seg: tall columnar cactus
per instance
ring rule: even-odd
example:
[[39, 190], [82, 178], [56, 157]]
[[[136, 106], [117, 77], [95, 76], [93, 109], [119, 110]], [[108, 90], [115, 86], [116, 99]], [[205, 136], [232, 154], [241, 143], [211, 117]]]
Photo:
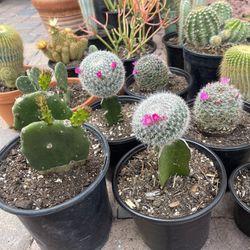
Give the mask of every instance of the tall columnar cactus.
[[215, 11], [208, 7], [200, 7], [200, 8], [192, 10], [189, 14], [186, 20], [185, 27], [185, 37], [187, 38], [187, 42], [194, 45], [196, 47], [202, 46], [206, 46], [209, 42], [211, 37], [218, 34], [220, 29], [220, 24], [219, 19]]
[[195, 100], [193, 109], [194, 117], [195, 122], [200, 131], [208, 134], [215, 135], [227, 134], [232, 132], [238, 125], [240, 121], [242, 114], [242, 99], [239, 90], [229, 84], [230, 79], [226, 78], [222, 78], [220, 82], [216, 82], [207, 84], [198, 94]]
[[136, 110], [133, 116], [132, 123], [133, 132], [138, 139], [144, 143], [148, 144], [150, 146], [156, 146], [159, 150], [159, 175], [161, 186], [164, 186], [169, 177], [176, 174], [183, 175], [188, 175], [189, 171], [190, 150], [184, 141], [180, 140], [180, 139], [188, 128], [190, 117], [190, 113], [188, 107], [183, 99], [174, 94], [168, 93], [157, 93], [142, 101]]
[[37, 48], [41, 50], [51, 61], [56, 62], [62, 62], [67, 65], [70, 62], [76, 60], [81, 60], [84, 56], [85, 51], [88, 46], [88, 40], [85, 38], [80, 38], [75, 35], [72, 30], [68, 28], [61, 30], [57, 25], [57, 19], [51, 19], [49, 25], [49, 33], [51, 37], [51, 43], [46, 42], [48, 41], [42, 40], [38, 41]]
[[13, 88], [15, 88], [15, 82], [18, 76], [24, 73], [23, 60], [23, 43], [21, 37], [13, 27], [6, 25], [0, 25], [0, 79], [6, 87]]
[[141, 57], [135, 64], [134, 71], [133, 70], [135, 80], [138, 85], [143, 89], [147, 90], [151, 90], [153, 91], [164, 87], [168, 82], [168, 78], [169, 70], [167, 64], [161, 59], [155, 55], [152, 54]]
[[219, 18], [221, 27], [223, 24], [224, 26], [225, 21], [231, 18], [232, 16], [232, 9], [231, 5], [227, 2], [223, 1], [215, 1], [217, 2], [213, 2], [210, 6], [217, 14]]
[[118, 123], [119, 120], [121, 120], [121, 107], [116, 96], [116, 95], [123, 85], [125, 80], [125, 70], [122, 61], [114, 54], [110, 52], [104, 51], [98, 51], [90, 54], [84, 59], [80, 65], [80, 72], [79, 77], [83, 88], [87, 90], [90, 94], [102, 98], [102, 108], [106, 110], [106, 116], [108, 124], [111, 125]]
[[223, 77], [227, 77], [231, 79], [230, 83], [238, 88], [246, 100], [250, 101], [250, 45], [239, 45], [229, 48], [224, 54], [222, 62], [220, 66], [220, 75]]

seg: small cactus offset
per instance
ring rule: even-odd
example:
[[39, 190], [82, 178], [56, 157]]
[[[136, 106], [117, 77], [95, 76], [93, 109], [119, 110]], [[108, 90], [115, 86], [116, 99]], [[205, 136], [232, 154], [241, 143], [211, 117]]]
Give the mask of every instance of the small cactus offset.
[[18, 76], [22, 75], [24, 73], [23, 60], [24, 60], [23, 55], [23, 44], [22, 40], [20, 36], [15, 29], [10, 26], [1, 24], [3, 25], [0, 25], [0, 79], [6, 87], [11, 88], [15, 88], [15, 82]]
[[139, 105], [134, 113], [132, 121], [132, 128], [136, 138], [150, 146], [155, 146], [159, 148], [159, 177], [162, 188], [170, 177], [176, 174], [183, 175], [189, 175], [189, 162], [191, 153], [186, 143], [180, 139], [186, 131], [189, 125], [190, 115], [189, 109], [184, 100], [180, 97], [174, 94], [168, 93], [157, 93], [142, 101]]
[[224, 26], [225, 21], [231, 18], [232, 18], [232, 9], [231, 5], [227, 2], [223, 1], [215, 1], [217, 2], [213, 2], [210, 6], [217, 14], [219, 18], [221, 27], [223, 24]]
[[135, 64], [134, 71], [133, 70], [135, 80], [138, 85], [139, 85], [141, 89], [149, 90], [153, 91], [159, 89], [161, 89], [168, 84], [168, 78], [169, 70], [167, 64], [161, 59], [155, 55], [152, 54], [141, 57]]
[[195, 122], [199, 130], [204, 133], [212, 135], [221, 135], [231, 133], [238, 125], [240, 121], [242, 114], [242, 108], [243, 104], [241, 96], [239, 90], [229, 84], [230, 79], [226, 78], [221, 78], [220, 82], [216, 82], [207, 84], [198, 94], [195, 100], [193, 109], [194, 117]]
[[224, 77], [230, 78], [230, 83], [239, 89], [244, 98], [248, 101], [250, 101], [250, 45], [238, 45], [233, 47], [232, 47], [227, 50], [224, 55], [220, 67], [220, 74], [223, 78]]

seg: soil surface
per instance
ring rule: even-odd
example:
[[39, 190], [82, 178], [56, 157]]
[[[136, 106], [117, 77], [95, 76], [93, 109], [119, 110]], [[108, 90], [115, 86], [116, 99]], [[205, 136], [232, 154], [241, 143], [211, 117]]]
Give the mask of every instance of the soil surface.
[[236, 129], [234, 131], [227, 135], [217, 136], [218, 135], [215, 136], [204, 134], [198, 129], [194, 122], [194, 118], [191, 118], [191, 121], [189, 129], [185, 137], [211, 146], [220, 146], [224, 147], [236, 146], [250, 143], [250, 113], [243, 111], [242, 114], [242, 119], [240, 123]]
[[170, 38], [167, 42], [172, 45], [176, 45], [175, 46], [179, 45], [178, 38], [177, 34], [176, 36]]
[[5, 86], [3, 81], [1, 79], [0, 82], [0, 93], [12, 91], [17, 90], [17, 88], [9, 88]]
[[197, 150], [191, 148], [192, 156], [190, 163], [190, 172], [189, 176], [182, 177], [180, 176], [174, 176], [169, 179], [165, 187], [161, 190], [158, 178], [158, 154], [151, 149], [148, 149], [140, 152], [131, 159], [122, 168], [118, 178], [118, 191], [123, 201], [125, 201], [128, 206], [140, 213], [157, 218], [166, 219], [182, 217], [192, 214], [204, 208], [210, 204], [218, 192], [219, 186], [219, 178], [218, 173], [213, 161]]
[[113, 140], [123, 139], [134, 136], [131, 125], [132, 118], [136, 105], [135, 103], [125, 103], [127, 104], [122, 104], [122, 113], [123, 121], [122, 121], [117, 124], [112, 126], [108, 126], [104, 113], [102, 109], [98, 109], [92, 112], [92, 114], [89, 120], [89, 123], [93, 124], [95, 126], [104, 134], [107, 139], [112, 141]]
[[249, 208], [250, 210], [250, 169], [245, 169], [241, 170], [235, 180], [234, 187], [234, 191], [235, 189], [236, 193], [242, 202], [246, 204]]
[[130, 85], [128, 88], [130, 91], [138, 95], [142, 96], [146, 96], [153, 93], [157, 91], [169, 91], [176, 94], [184, 90], [188, 87], [188, 82], [187, 82], [185, 77], [176, 75], [177, 74], [169, 74], [169, 80], [167, 84], [163, 87], [155, 90], [156, 91], [150, 91], [145, 89], [141, 89], [139, 85], [135, 83]]
[[104, 155], [102, 147], [99, 141], [93, 135], [89, 133], [89, 137], [91, 144], [88, 159], [83, 163], [78, 164], [66, 172], [62, 173], [52, 173], [42, 174], [30, 168], [24, 156], [20, 150], [20, 143], [17, 144], [9, 153], [5, 159], [0, 162], [0, 198], [9, 205], [15, 207], [25, 209], [35, 209], [48, 208], [60, 204], [69, 199], [74, 197], [86, 189], [96, 178], [100, 172], [104, 161]]

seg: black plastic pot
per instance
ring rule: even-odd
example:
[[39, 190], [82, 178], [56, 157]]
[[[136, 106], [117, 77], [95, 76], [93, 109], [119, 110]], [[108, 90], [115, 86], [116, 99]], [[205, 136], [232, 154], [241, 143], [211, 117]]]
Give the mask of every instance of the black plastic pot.
[[183, 47], [179, 45], [175, 45], [170, 42], [169, 41], [170, 38], [176, 37], [178, 36], [176, 32], [172, 32], [172, 33], [165, 34], [162, 38], [162, 41], [165, 46], [167, 53], [167, 61], [169, 66], [178, 68], [183, 69], [184, 69], [184, 64], [183, 51]]
[[106, 21], [106, 13], [108, 16], [108, 27], [112, 29], [113, 28], [118, 28], [118, 11], [109, 11], [105, 8], [104, 8], [102, 13], [104, 21], [105, 19]]
[[[179, 76], [184, 76], [186, 80], [188, 83], [188, 87], [185, 89], [177, 93], [176, 94], [180, 96], [184, 99], [187, 100], [188, 98], [189, 89], [191, 88], [192, 80], [190, 74], [181, 69], [172, 67], [169, 67], [170, 71], [174, 74], [178, 75]], [[133, 96], [141, 98], [141, 99], [145, 99], [147, 97], [143, 96], [140, 96], [140, 95], [133, 92], [129, 90], [129, 86], [135, 82], [134, 77], [134, 75], [130, 75], [126, 80], [124, 87], [125, 94], [130, 95], [128, 96]]]
[[[230, 176], [233, 171], [234, 170], [239, 166], [244, 164], [250, 161], [250, 144], [246, 144], [237, 146], [226, 147], [214, 146], [207, 145], [209, 144], [201, 143], [211, 150], [216, 153], [221, 160], [224, 166], [228, 176]], [[248, 106], [245, 102], [244, 105], [244, 109], [245, 111], [250, 112], [250, 106]], [[194, 102], [194, 100], [190, 100], [188, 103], [189, 106], [192, 107]]]
[[[112, 220], [112, 213], [108, 197], [105, 179], [105, 176], [109, 166], [109, 161], [110, 153], [108, 143], [102, 134], [95, 128], [89, 125], [85, 125], [88, 131], [94, 134], [101, 144], [102, 144], [105, 156], [105, 161], [102, 170], [99, 175], [92, 184], [75, 197], [68, 200], [63, 203], [50, 208], [35, 210], [18, 209], [7, 205], [0, 199], [0, 208], [1, 208], [10, 213], [17, 215], [18, 217], [29, 231], [36, 241], [42, 250], [67, 250], [71, 249], [78, 250], [86, 250], [99, 249], [104, 245], [108, 238]], [[11, 149], [18, 142], [19, 138], [16, 138], [0, 151], [0, 160], [4, 158]]]
[[234, 170], [230, 177], [229, 182], [229, 187], [232, 194], [235, 202], [234, 213], [234, 219], [239, 229], [249, 237], [250, 237], [250, 208], [244, 203], [240, 200], [234, 188], [234, 183], [236, 178], [241, 170], [246, 169], [250, 169], [250, 163], [248, 163], [246, 164], [241, 166]]
[[[134, 136], [123, 139], [115, 140], [108, 140], [108, 142], [110, 149], [111, 156], [110, 159], [110, 165], [107, 176], [108, 179], [111, 180], [113, 175], [116, 164], [118, 163], [122, 156], [136, 146], [140, 144], [139, 141], [136, 140], [135, 136]], [[140, 102], [141, 99], [137, 97], [127, 96], [118, 96], [119, 101], [122, 103], [131, 103]], [[101, 108], [100, 103], [100, 101], [97, 102], [91, 105], [92, 110], [100, 109]]]
[[[78, 74], [75, 73], [75, 67], [78, 67], [78, 65], [69, 67], [69, 66], [66, 65], [67, 70], [68, 74], [68, 77], [78, 77]], [[54, 71], [56, 63], [57, 62], [54, 62], [50, 60], [48, 62], [49, 69], [50, 68]]]
[[200, 144], [189, 140], [187, 140], [188, 144], [193, 147], [194, 147], [209, 157], [214, 163], [218, 171], [220, 179], [220, 186], [218, 194], [211, 203], [205, 208], [191, 215], [174, 219], [160, 219], [144, 215], [137, 212], [130, 208], [119, 196], [117, 185], [117, 179], [122, 168], [126, 162], [139, 152], [146, 149], [146, 145], [140, 145], [133, 149], [124, 156], [117, 165], [113, 179], [113, 191], [116, 199], [121, 206], [132, 215], [141, 235], [144, 242], [153, 250], [198, 250], [204, 245], [208, 237], [211, 214], [212, 209], [214, 208], [221, 199], [226, 190], [227, 178], [223, 165], [218, 157], [211, 151]]
[[185, 70], [191, 74], [193, 80], [193, 84], [191, 90], [191, 94], [193, 98], [203, 86], [210, 82], [215, 81], [219, 79], [219, 68], [222, 58], [222, 56], [209, 55], [204, 54], [200, 54], [196, 52], [190, 50], [183, 46], [184, 68]]

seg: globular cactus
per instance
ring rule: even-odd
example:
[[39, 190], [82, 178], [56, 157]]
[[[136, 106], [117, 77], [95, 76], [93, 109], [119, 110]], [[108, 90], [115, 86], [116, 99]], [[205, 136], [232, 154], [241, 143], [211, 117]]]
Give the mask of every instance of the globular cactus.
[[197, 47], [201, 46], [205, 46], [210, 43], [209, 42], [211, 37], [218, 34], [220, 29], [220, 24], [219, 19], [215, 11], [208, 7], [200, 7], [200, 8], [192, 10], [189, 14], [186, 20], [185, 25], [185, 36], [187, 40], [187, 42]]
[[61, 30], [57, 25], [57, 19], [51, 19], [49, 25], [49, 33], [51, 37], [51, 43], [46, 42], [48, 41], [42, 40], [38, 41], [37, 48], [41, 50], [51, 61], [56, 62], [62, 62], [67, 65], [70, 62], [76, 60], [81, 60], [84, 56], [85, 51], [88, 46], [88, 40], [85, 38], [80, 38], [75, 35], [72, 30], [68, 28]]
[[221, 36], [217, 35], [213, 36], [212, 36], [209, 41], [209, 44], [213, 46], [214, 47], [219, 47], [222, 43], [223, 40]]
[[223, 1], [215, 1], [217, 2], [213, 2], [210, 6], [217, 14], [219, 18], [221, 27], [224, 24], [226, 20], [231, 18], [232, 16], [232, 9], [231, 5], [227, 2]]
[[23, 60], [23, 44], [22, 40], [20, 36], [14, 28], [10, 26], [1, 24], [3, 25], [0, 25], [0, 80], [2, 80], [4, 85], [7, 87], [11, 88], [15, 88], [15, 82], [18, 76], [19, 76], [24, 73]]
[[224, 55], [220, 67], [220, 74], [222, 77], [226, 77], [230, 78], [230, 83], [238, 88], [246, 100], [250, 101], [250, 45], [239, 45], [232, 47], [227, 50]]
[[226, 78], [222, 78], [220, 82], [216, 82], [207, 84], [198, 94], [195, 100], [193, 110], [194, 117], [195, 123], [200, 131], [212, 135], [221, 135], [230, 133], [237, 127], [240, 122], [242, 114], [242, 108], [243, 102], [239, 90], [233, 86], [229, 84], [230, 79]]
[[152, 91], [163, 88], [168, 82], [168, 78], [169, 70], [167, 64], [161, 59], [157, 56], [152, 54], [141, 57], [137, 62], [136, 61], [133, 72], [135, 81], [139, 85], [141, 89], [150, 90]]

